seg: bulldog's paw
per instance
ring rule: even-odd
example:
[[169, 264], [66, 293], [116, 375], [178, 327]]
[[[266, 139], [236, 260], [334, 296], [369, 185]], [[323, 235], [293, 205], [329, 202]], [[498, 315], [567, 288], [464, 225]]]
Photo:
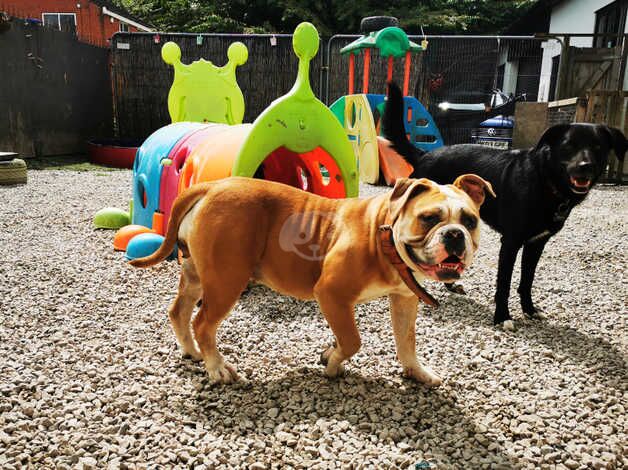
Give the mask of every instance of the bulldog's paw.
[[429, 387], [436, 387], [442, 385], [442, 378], [433, 371], [428, 367], [418, 363], [411, 366], [404, 367], [403, 372], [403, 376], [409, 378], [413, 379], [424, 384]]
[[330, 363], [325, 367], [325, 372], [324, 370], [325, 375], [329, 378], [335, 378], [339, 376], [344, 375], [345, 371], [344, 365], [343, 364], [339, 364], [335, 365]]
[[319, 363], [322, 365], [327, 366], [328, 364], [329, 358], [331, 355], [333, 351], [335, 346], [331, 345], [333, 346], [330, 346], [326, 349], [320, 354]]
[[321, 353], [319, 363], [325, 366], [325, 375], [330, 378], [333, 378], [338, 376], [344, 374], [345, 370], [343, 364], [335, 364], [334, 361], [329, 361], [335, 349], [334, 345], [330, 346]]
[[220, 384], [230, 384], [240, 379], [234, 367], [229, 364], [225, 362], [221, 362], [216, 366], [211, 368], [206, 366], [206, 369], [209, 377], [212, 382]]
[[190, 359], [194, 361], [202, 361], [203, 359], [200, 350], [196, 349], [182, 349], [181, 352], [183, 358], [186, 359]]

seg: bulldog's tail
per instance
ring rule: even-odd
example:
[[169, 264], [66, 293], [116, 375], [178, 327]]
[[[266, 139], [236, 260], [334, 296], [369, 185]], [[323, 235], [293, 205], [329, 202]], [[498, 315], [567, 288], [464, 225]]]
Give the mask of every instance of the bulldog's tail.
[[133, 267], [144, 268], [155, 265], [164, 260], [172, 253], [178, 238], [179, 227], [184, 217], [200, 199], [206, 195], [210, 188], [210, 183], [200, 183], [192, 186], [176, 198], [172, 210], [165, 239], [156, 252], [146, 257], [136, 259], [129, 262]]
[[413, 145], [407, 138], [404, 123], [404, 107], [402, 91], [393, 80], [388, 83], [388, 91], [386, 104], [382, 120], [382, 135], [392, 143], [392, 147], [409, 163], [416, 169], [416, 165], [419, 157], [425, 153]]

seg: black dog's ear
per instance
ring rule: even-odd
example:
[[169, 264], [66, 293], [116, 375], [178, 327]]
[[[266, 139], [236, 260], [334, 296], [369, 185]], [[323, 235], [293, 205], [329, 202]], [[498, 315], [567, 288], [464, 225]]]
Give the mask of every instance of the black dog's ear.
[[551, 127], [545, 130], [545, 131], [539, 140], [534, 150], [538, 151], [545, 146], [551, 146], [558, 142], [567, 131], [570, 127], [570, 124], [559, 124]]
[[623, 161], [625, 154], [628, 149], [628, 141], [622, 132], [618, 129], [604, 125], [599, 125], [598, 128], [606, 135], [610, 138], [610, 143], [616, 155], [619, 160]]

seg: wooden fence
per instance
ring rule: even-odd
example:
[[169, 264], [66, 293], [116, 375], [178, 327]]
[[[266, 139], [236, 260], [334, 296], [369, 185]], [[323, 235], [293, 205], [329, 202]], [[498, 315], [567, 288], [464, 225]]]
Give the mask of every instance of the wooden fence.
[[[628, 91], [600, 90], [589, 90], [586, 95], [585, 99], [578, 100], [574, 121], [605, 124], [620, 129], [628, 137]], [[618, 160], [614, 154], [612, 154], [609, 163], [607, 180], [613, 182], [623, 182], [628, 176], [627, 165]]]
[[109, 50], [79, 42], [75, 35], [31, 25], [20, 20], [12, 20], [10, 29], [0, 34], [0, 149], [18, 152], [25, 157], [80, 153], [85, 152], [85, 142], [92, 137], [110, 136], [112, 132], [112, 100], [108, 64]]

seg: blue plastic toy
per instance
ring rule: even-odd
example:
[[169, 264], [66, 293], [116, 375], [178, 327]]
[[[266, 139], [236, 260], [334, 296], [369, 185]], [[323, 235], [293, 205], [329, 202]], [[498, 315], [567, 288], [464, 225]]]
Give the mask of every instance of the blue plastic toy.
[[[145, 233], [134, 236], [128, 243], [125, 256], [127, 260], [131, 260], [148, 256], [154, 253], [161, 245], [164, 240], [164, 237], [160, 235], [152, 233]], [[175, 259], [177, 254], [177, 247], [168, 258], [170, 259]]]
[[134, 163], [133, 178], [132, 223], [153, 228], [153, 214], [158, 211], [159, 203], [161, 174], [163, 167], [160, 162], [167, 157], [174, 146], [188, 132], [200, 129], [208, 125], [201, 123], [182, 122], [169, 125], [159, 129], [150, 136], [138, 150]]
[[[409, 137], [411, 143], [417, 147], [427, 152], [432, 151], [444, 145], [443, 139], [431, 115], [421, 103], [414, 96], [404, 96], [403, 100], [404, 104], [404, 124], [406, 133]], [[381, 94], [366, 94], [371, 110], [377, 110], [383, 116], [386, 95]]]

